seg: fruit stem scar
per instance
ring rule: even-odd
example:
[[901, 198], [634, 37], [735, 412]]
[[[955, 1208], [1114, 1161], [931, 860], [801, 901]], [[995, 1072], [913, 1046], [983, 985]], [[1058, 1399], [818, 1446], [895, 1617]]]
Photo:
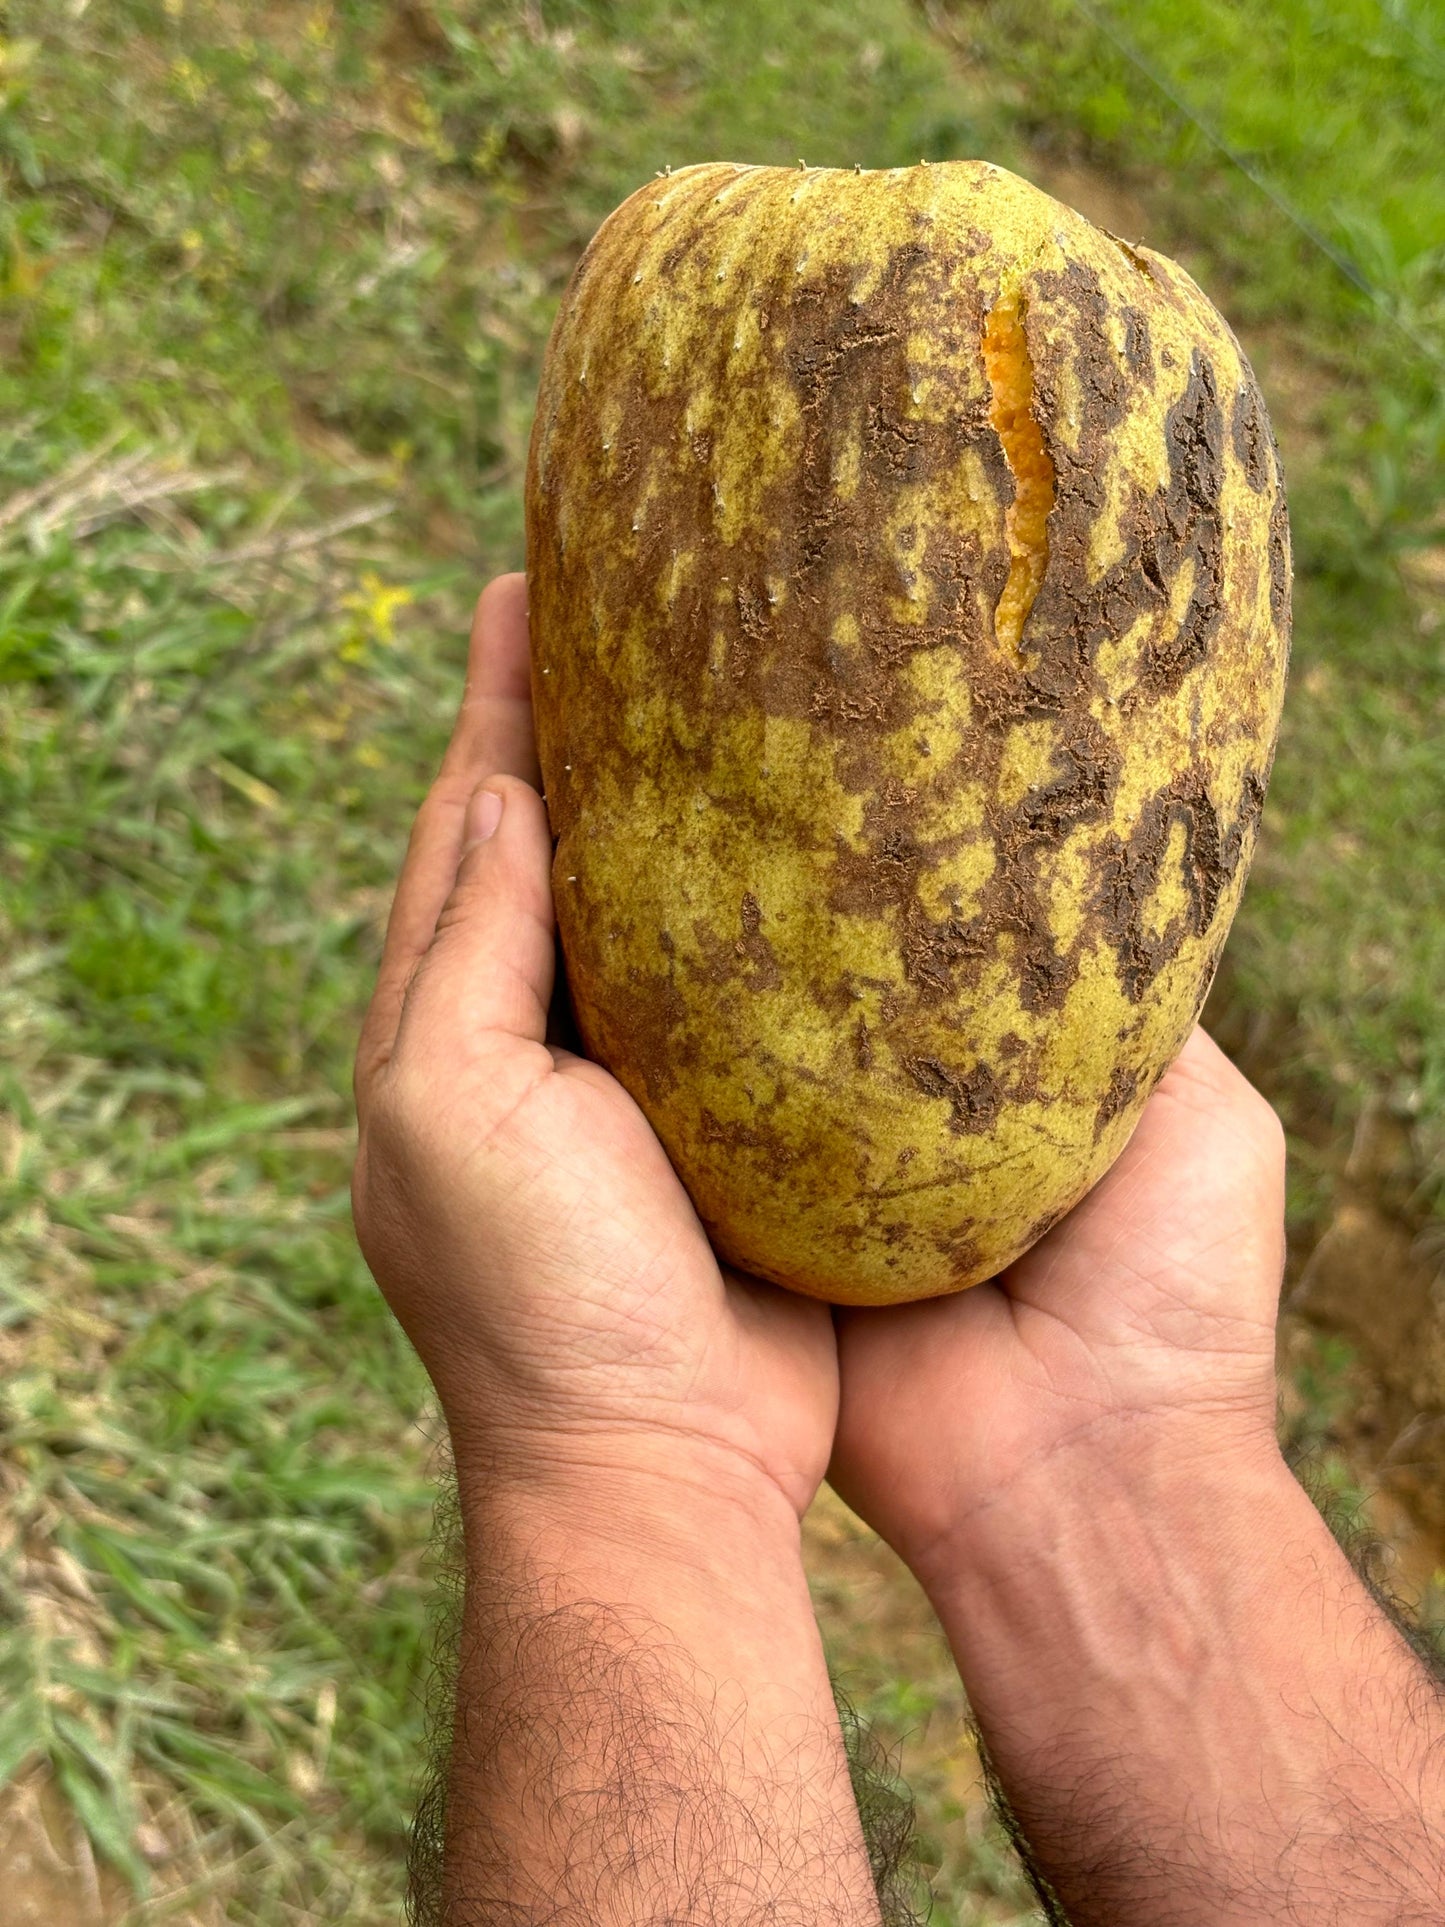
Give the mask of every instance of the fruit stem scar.
[[1005, 525], [1010, 554], [1009, 574], [995, 611], [995, 638], [1020, 664], [1023, 660], [1022, 632], [1045, 576], [1048, 560], [1047, 520], [1055, 498], [1055, 469], [1033, 410], [1034, 373], [1024, 328], [1024, 299], [1019, 289], [1004, 291], [986, 317], [981, 347], [991, 392], [989, 420], [998, 436], [1015, 486], [1015, 497], [1006, 510]]

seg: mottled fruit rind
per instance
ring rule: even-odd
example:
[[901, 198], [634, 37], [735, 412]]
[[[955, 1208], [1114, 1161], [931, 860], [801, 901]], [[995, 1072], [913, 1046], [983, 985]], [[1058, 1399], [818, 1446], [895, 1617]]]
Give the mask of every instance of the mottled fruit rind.
[[1256, 384], [1229, 327], [1176, 264], [1120, 241], [1000, 168], [964, 162], [872, 173], [699, 165], [653, 181], [610, 216], [584, 255], [563, 303], [543, 372], [526, 489], [533, 683], [566, 970], [584, 1045], [630, 1089], [657, 1131], [722, 1256], [745, 1270], [832, 1301], [876, 1304], [954, 1291], [996, 1274], [1070, 1208], [1116, 1157], [1198, 1013], [1243, 886], [1265, 792], [1286, 672], [1290, 549], [1278, 457]]

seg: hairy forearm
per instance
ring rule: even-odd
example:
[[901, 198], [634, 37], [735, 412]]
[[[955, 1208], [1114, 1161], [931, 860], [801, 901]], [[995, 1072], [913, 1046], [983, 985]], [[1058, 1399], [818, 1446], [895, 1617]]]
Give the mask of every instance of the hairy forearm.
[[1277, 1455], [1262, 1448], [1235, 1459], [1163, 1444], [1070, 1469], [1047, 1465], [1030, 1474], [933, 1563], [927, 1579], [1002, 1783], [1035, 1856], [1075, 1927], [1255, 1927], [1264, 1920], [1334, 1927], [1436, 1922], [1445, 1916], [1445, 1697], [1367, 1592]]
[[785, 1504], [759, 1508], [701, 1484], [654, 1504], [653, 1481], [609, 1474], [571, 1487], [505, 1488], [463, 1475], [461, 1489], [467, 1572], [448, 1798], [442, 1916], [447, 1927], [645, 1927], [662, 1924], [877, 1927], [878, 1909], [791, 1514]]

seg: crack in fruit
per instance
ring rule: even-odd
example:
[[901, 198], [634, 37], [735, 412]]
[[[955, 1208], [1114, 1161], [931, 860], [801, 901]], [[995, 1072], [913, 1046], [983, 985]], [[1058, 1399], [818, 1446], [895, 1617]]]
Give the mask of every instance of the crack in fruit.
[[1011, 559], [1008, 577], [995, 611], [995, 634], [998, 642], [1022, 663], [1022, 632], [1043, 581], [1048, 561], [1047, 518], [1054, 504], [1055, 470], [1033, 411], [1034, 375], [1023, 323], [1024, 302], [1020, 291], [1004, 292], [986, 317], [981, 349], [992, 396], [988, 418], [999, 437], [1015, 487], [1015, 498], [1006, 511], [1005, 524]]

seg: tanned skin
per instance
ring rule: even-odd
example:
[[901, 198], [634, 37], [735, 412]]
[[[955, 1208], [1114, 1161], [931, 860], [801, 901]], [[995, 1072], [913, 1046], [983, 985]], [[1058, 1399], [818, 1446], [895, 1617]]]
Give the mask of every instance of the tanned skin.
[[1276, 1446], [1274, 1336], [1283, 1251], [1284, 1147], [1276, 1117], [1202, 1032], [1196, 1034], [1153, 1098], [1122, 1160], [1073, 1214], [998, 1282], [951, 1299], [839, 1319], [843, 1406], [831, 1478], [915, 1570], [939, 1614], [1030, 1857], [1073, 1927], [1405, 1926], [1445, 1920], [1445, 1693], [1352, 1568]]
[[1053, 1916], [1088, 1927], [1217, 1927], [1272, 1922], [1380, 1927], [1445, 1919], [1445, 1708], [1439, 1687], [1354, 1574], [1274, 1445], [1273, 1336], [1282, 1256], [1283, 1146], [1272, 1112], [1201, 1033], [1159, 1086], [1125, 1155], [1085, 1203], [997, 1283], [922, 1305], [840, 1314], [724, 1273], [645, 1119], [613, 1079], [546, 1041], [554, 968], [549, 837], [531, 739], [523, 578], [503, 577], [481, 598], [458, 729], [414, 831], [358, 1060], [357, 1224], [369, 1263], [433, 1377], [453, 1439], [468, 1567], [439, 1912], [447, 1927], [877, 1924], [880, 1917], [800, 1555], [799, 1521], [825, 1473], [916, 1571], [935, 1604]]

